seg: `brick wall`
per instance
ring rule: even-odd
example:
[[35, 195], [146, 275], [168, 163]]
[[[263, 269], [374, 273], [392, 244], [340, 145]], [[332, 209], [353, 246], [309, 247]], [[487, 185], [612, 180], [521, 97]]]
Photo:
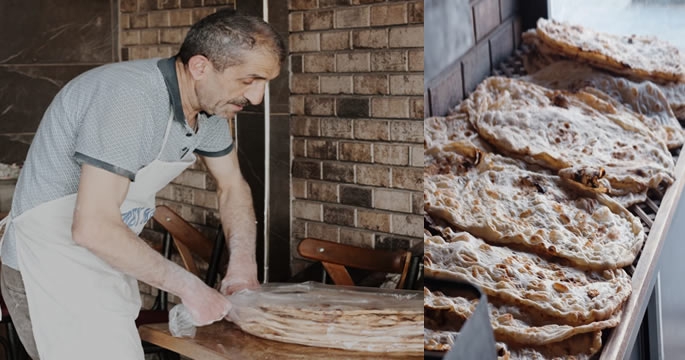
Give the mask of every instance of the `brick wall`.
[[[489, 75], [494, 67], [513, 53], [514, 49], [519, 47], [522, 30], [522, 21], [518, 11], [519, 1], [515, 0], [469, 0], [469, 19], [473, 26], [464, 27], [474, 44], [466, 53], [428, 82], [425, 94], [427, 100], [425, 116], [444, 115], [455, 105], [471, 92], [485, 77]], [[529, 8], [533, 7], [528, 3]]]
[[[235, 8], [235, 2], [231, 0], [120, 0], [120, 39], [122, 60], [132, 60], [156, 57], [168, 57], [176, 54], [187, 32], [192, 24], [220, 8], [231, 7]], [[157, 204], [168, 206], [210, 238], [214, 238], [219, 222], [218, 202], [215, 182], [200, 160], [183, 173], [157, 194]], [[151, 221], [140, 236], [154, 247], [161, 248], [162, 236], [159, 228]], [[143, 283], [139, 283], [144, 307], [150, 308], [158, 291]], [[170, 295], [170, 301], [175, 303], [179, 301]], [[180, 263], [179, 258], [174, 259]]]
[[292, 147], [292, 249], [294, 274], [307, 264], [298, 257], [295, 247], [301, 238], [310, 237], [367, 247], [384, 248], [407, 248], [421, 243], [422, 230], [423, 101], [423, 1], [345, 0], [289, 0], [290, 32], [290, 100]]

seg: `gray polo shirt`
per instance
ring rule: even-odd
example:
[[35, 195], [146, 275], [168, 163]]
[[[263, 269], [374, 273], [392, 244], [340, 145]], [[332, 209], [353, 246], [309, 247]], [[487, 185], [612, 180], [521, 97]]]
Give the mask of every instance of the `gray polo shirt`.
[[[228, 155], [233, 146], [228, 121], [221, 117], [199, 113], [197, 133], [189, 127], [183, 113], [173, 58], [114, 63], [95, 68], [80, 75], [63, 87], [46, 110], [31, 146], [17, 183], [10, 214], [15, 217], [43, 203], [77, 193], [82, 163], [86, 163], [126, 177], [134, 182], [137, 171], [152, 162], [159, 154], [162, 161], [178, 161], [190, 152], [209, 157]], [[18, 270], [15, 235], [11, 223], [2, 246], [2, 263]], [[161, 154], [163, 139], [171, 110], [174, 116], [167, 143]]]

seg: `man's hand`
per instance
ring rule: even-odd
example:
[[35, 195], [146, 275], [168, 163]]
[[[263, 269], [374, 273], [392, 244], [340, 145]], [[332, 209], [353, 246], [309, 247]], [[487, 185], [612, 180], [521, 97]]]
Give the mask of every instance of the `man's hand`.
[[226, 317], [231, 309], [232, 305], [225, 296], [218, 292], [214, 289], [207, 286], [198, 279], [197, 283], [190, 287], [182, 299], [182, 302], [188, 310], [193, 320], [194, 325], [199, 326], [208, 325]]
[[260, 286], [258, 280], [256, 263], [249, 261], [239, 261], [231, 259], [226, 275], [221, 282], [220, 292], [226, 295], [230, 295], [241, 290], [258, 288]]

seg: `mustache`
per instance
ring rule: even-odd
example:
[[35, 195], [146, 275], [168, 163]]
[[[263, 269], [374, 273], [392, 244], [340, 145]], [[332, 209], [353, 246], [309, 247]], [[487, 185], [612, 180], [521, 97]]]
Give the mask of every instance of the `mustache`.
[[237, 99], [233, 99], [228, 102], [230, 104], [236, 105], [237, 106], [244, 107], [250, 104], [249, 100], [243, 97], [244, 98]]

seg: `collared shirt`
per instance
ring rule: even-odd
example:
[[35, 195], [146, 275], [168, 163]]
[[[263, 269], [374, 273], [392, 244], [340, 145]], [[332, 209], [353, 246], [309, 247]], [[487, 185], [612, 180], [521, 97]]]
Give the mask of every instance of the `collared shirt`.
[[[76, 193], [78, 189], [81, 167], [84, 162], [135, 181], [135, 173], [158, 157], [163, 161], [178, 161], [193, 152], [210, 157], [227, 155], [234, 147], [226, 118], [199, 113], [197, 120], [197, 133], [189, 126], [182, 109], [174, 58], [164, 59], [150, 59], [109, 64], [89, 70], [72, 80], [60, 90], [44, 114], [19, 177], [13, 199], [11, 215], [15, 217], [43, 203]], [[14, 231], [10, 223], [2, 248], [2, 263], [18, 270]], [[171, 110], [174, 116], [166, 146], [159, 154]]]

